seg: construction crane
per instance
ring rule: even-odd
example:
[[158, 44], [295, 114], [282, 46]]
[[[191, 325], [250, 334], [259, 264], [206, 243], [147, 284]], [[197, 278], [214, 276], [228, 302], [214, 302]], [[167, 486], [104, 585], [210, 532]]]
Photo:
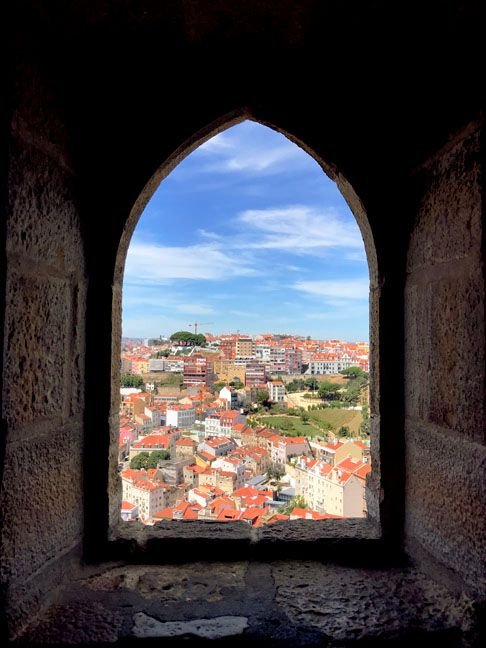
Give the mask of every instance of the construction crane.
[[200, 326], [212, 324], [212, 322], [195, 322], [187, 325], [190, 327], [194, 327], [194, 332], [196, 336], [198, 331], [198, 326]]

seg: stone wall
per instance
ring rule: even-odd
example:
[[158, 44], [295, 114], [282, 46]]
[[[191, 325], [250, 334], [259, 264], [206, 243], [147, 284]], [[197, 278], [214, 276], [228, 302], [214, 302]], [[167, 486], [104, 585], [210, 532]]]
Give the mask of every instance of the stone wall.
[[12, 614], [20, 616], [35, 608], [61, 576], [60, 564], [79, 550], [83, 527], [83, 495], [84, 325], [86, 285], [84, 256], [76, 198], [75, 179], [67, 145], [67, 136], [56, 92], [39, 68], [18, 66], [11, 116], [9, 150], [9, 189], [7, 197], [6, 264], [3, 400], [4, 446], [5, 455], [0, 500], [2, 514], [1, 553], [1, 582]]
[[[481, 25], [474, 2], [430, 3], [403, 6], [382, 2], [281, 2], [223, 2], [148, 2], [57, 3], [57, 7], [27, 1], [11, 5], [13, 19], [8, 28], [9, 76], [4, 85], [8, 115], [2, 113], [0, 158], [9, 170], [0, 177], [1, 238], [0, 265], [7, 268], [0, 287], [3, 334], [2, 435], [0, 441], [0, 583], [12, 635], [62, 582], [72, 578], [82, 546], [86, 559], [106, 558], [106, 538], [120, 516], [116, 450], [121, 288], [125, 252], [140, 213], [160, 181], [187, 154], [211, 135], [244, 118], [253, 118], [286, 134], [311, 154], [338, 185], [355, 214], [367, 247], [371, 276], [373, 469], [368, 507], [371, 518], [381, 522], [386, 551], [405, 548], [421, 567], [439, 566], [455, 585], [485, 596], [485, 542], [484, 271], [479, 130], [477, 123], [450, 139], [480, 114], [477, 90], [484, 75], [477, 62], [483, 60]], [[283, 542], [298, 563], [308, 551], [299, 533], [281, 530]], [[333, 545], [371, 563], [369, 549], [351, 551], [341, 535]], [[172, 545], [184, 553], [186, 546], [177, 536]], [[266, 558], [275, 556], [272, 543]]]
[[413, 556], [426, 563], [431, 557], [450, 572], [458, 583], [464, 583], [485, 596], [486, 552], [485, 513], [486, 507], [485, 386], [485, 290], [482, 260], [482, 240], [483, 236], [479, 129], [477, 125], [469, 128], [416, 172], [415, 181], [421, 186], [417, 219], [412, 233], [408, 255], [405, 307], [406, 471], [406, 545]]

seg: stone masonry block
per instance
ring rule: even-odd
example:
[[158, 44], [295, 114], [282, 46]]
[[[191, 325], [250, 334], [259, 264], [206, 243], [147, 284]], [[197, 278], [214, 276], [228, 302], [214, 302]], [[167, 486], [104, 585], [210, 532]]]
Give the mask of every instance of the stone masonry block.
[[484, 439], [484, 325], [483, 321], [484, 301], [482, 278], [477, 275], [466, 275], [455, 277], [442, 277], [436, 281], [431, 273], [429, 283], [425, 281], [415, 284], [410, 281], [407, 287], [405, 312], [406, 350], [405, 358], [406, 408], [407, 416], [421, 419], [458, 432], [480, 442]]
[[23, 255], [52, 267], [61, 272], [84, 274], [84, 254], [76, 205], [74, 201], [71, 176], [50, 157], [37, 149], [19, 140], [14, 140], [11, 151], [9, 181], [10, 192], [9, 199], [10, 204], [7, 235], [7, 252]]
[[82, 468], [82, 425], [74, 423], [47, 434], [7, 445], [3, 481], [11, 487], [4, 489], [0, 500], [3, 519], [3, 541], [1, 549], [1, 580], [13, 582], [27, 579], [49, 561], [56, 558], [81, 538], [83, 520]]
[[484, 289], [481, 276], [465, 276], [456, 280], [445, 279], [437, 283], [431, 291], [431, 324], [428, 339], [430, 349], [429, 390], [430, 390], [428, 419], [437, 424], [452, 429], [478, 441], [484, 440], [484, 374], [485, 370], [484, 357]]
[[469, 584], [483, 590], [482, 595], [486, 595], [486, 533], [484, 513], [486, 509], [486, 447], [466, 441], [463, 437], [446, 436], [430, 427], [408, 421], [406, 428], [406, 519], [405, 524], [406, 536], [415, 540], [440, 563], [455, 571]]
[[431, 363], [430, 356], [431, 352], [429, 335], [430, 329], [431, 306], [430, 285], [423, 288], [409, 283], [406, 288], [405, 295], [405, 403], [407, 416], [426, 419], [428, 410], [428, 382]]
[[83, 411], [84, 405], [84, 396], [85, 388], [84, 384], [85, 372], [85, 336], [86, 332], [85, 328], [86, 314], [86, 286], [82, 281], [71, 288], [71, 306], [72, 310], [71, 329], [71, 337], [72, 351], [70, 359], [71, 367], [71, 391], [70, 414], [72, 417]]
[[69, 378], [66, 366], [67, 345], [69, 337], [68, 328], [70, 317], [70, 306], [69, 289], [65, 281], [51, 278], [22, 276], [12, 270], [7, 282], [7, 299], [4, 398], [4, 415], [10, 428], [41, 419], [63, 416], [65, 395]]
[[418, 208], [418, 217], [410, 242], [408, 260], [408, 270], [412, 271], [420, 267], [454, 260], [472, 254], [480, 255], [481, 245], [481, 196], [479, 152], [479, 133], [474, 133], [438, 158], [425, 171], [427, 189]]
[[18, 64], [15, 70], [15, 98], [12, 124], [14, 131], [26, 141], [34, 143], [36, 147], [41, 149], [54, 158], [67, 170], [71, 167], [71, 156], [67, 145], [69, 138], [62, 106], [58, 96], [59, 91], [52, 79], [47, 76], [42, 68], [42, 64], [35, 64], [31, 62]]

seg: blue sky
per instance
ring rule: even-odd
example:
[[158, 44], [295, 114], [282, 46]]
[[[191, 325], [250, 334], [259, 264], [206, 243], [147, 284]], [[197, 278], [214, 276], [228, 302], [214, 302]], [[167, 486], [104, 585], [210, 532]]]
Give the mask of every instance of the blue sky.
[[125, 269], [123, 292], [123, 335], [130, 337], [153, 337], [188, 328], [189, 322], [201, 322], [200, 332], [283, 333], [311, 336], [319, 339], [340, 338], [348, 341], [369, 340], [368, 312], [369, 273], [362, 238], [354, 217], [336, 186], [309, 155], [282, 135], [257, 123], [245, 121], [212, 138], [183, 160], [161, 184], [143, 212], [130, 243]]

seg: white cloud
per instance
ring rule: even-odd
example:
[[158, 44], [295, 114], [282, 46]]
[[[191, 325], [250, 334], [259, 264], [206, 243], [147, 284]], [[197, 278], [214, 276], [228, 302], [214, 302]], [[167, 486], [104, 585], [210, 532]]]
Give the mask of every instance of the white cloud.
[[218, 280], [229, 277], [255, 275], [256, 271], [240, 255], [233, 256], [221, 250], [217, 244], [205, 244], [182, 247], [169, 247], [157, 245], [132, 242], [129, 248], [125, 269], [124, 282], [129, 283], [137, 282], [164, 283], [175, 279]]
[[229, 313], [239, 317], [257, 318], [261, 316], [262, 315], [254, 312], [246, 311], [245, 311], [234, 309], [229, 311]]
[[200, 154], [209, 161], [201, 168], [205, 172], [266, 174], [278, 172], [284, 169], [288, 171], [288, 162], [292, 163], [294, 169], [296, 165], [315, 163], [307, 154], [295, 144], [283, 136], [270, 135], [259, 125], [245, 121], [243, 129], [220, 133], [206, 142], [197, 149], [193, 154]]
[[214, 312], [213, 308], [209, 306], [200, 304], [180, 304], [175, 307], [177, 311], [182, 313], [186, 313], [190, 315], [202, 315], [209, 314]]
[[314, 295], [332, 298], [352, 300], [369, 299], [369, 279], [338, 280], [304, 281], [300, 281], [293, 284], [293, 288], [299, 291]]
[[302, 205], [274, 208], [255, 210], [246, 210], [239, 215], [239, 222], [265, 235], [258, 241], [248, 243], [248, 247], [258, 249], [279, 249], [302, 253], [315, 253], [319, 250], [335, 248], [363, 248], [363, 242], [356, 224], [351, 222], [347, 222], [340, 218], [334, 209], [318, 209]]
[[232, 136], [228, 133], [222, 132], [214, 136], [198, 147], [197, 152], [201, 152], [211, 154], [215, 153], [219, 153], [230, 150], [234, 150], [235, 146], [235, 143]]
[[201, 237], [213, 240], [220, 240], [223, 238], [222, 235], [216, 233], [202, 228], [197, 230], [197, 232]]

